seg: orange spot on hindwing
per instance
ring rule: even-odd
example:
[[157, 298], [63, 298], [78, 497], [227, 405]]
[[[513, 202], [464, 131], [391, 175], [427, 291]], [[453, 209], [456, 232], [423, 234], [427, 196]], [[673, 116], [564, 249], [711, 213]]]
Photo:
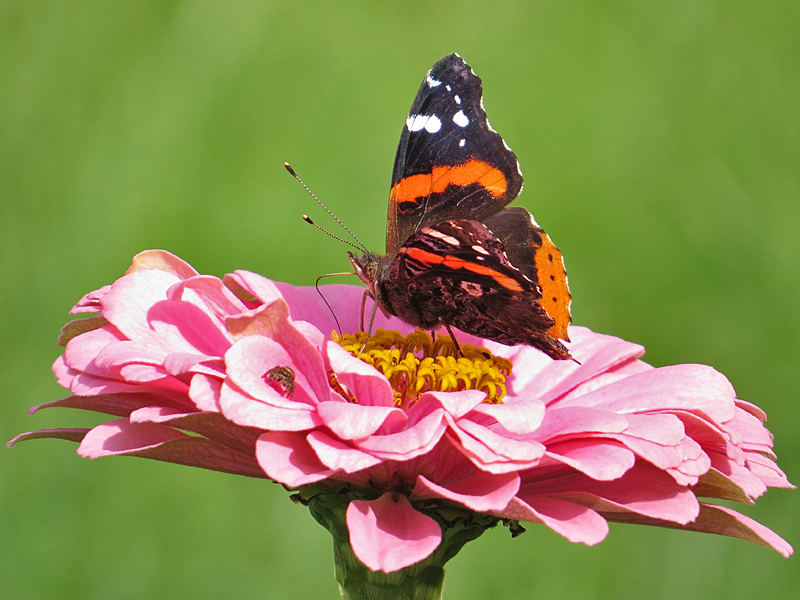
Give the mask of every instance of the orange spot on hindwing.
[[567, 277], [562, 255], [546, 233], [541, 231], [542, 245], [536, 250], [535, 261], [538, 283], [542, 290], [542, 296], [540, 303], [550, 317], [554, 319], [555, 323], [548, 332], [553, 337], [569, 341], [568, 332], [568, 326], [571, 320], [570, 310], [571, 296], [568, 286]]

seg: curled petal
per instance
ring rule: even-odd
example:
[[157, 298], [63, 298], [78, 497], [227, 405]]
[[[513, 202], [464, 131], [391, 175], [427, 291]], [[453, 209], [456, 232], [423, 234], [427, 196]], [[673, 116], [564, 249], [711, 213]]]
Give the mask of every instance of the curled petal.
[[441, 544], [442, 536], [440, 527], [435, 520], [415, 510], [405, 496], [389, 492], [374, 501], [351, 501], [346, 512], [346, 518], [352, 549], [357, 558], [372, 570], [390, 573], [402, 569], [427, 558]]
[[197, 271], [187, 263], [178, 257], [164, 250], [146, 250], [136, 255], [133, 260], [131, 266], [126, 273], [127, 274], [140, 270], [157, 270], [169, 273], [180, 279], [186, 279], [198, 275]]
[[313, 431], [306, 438], [309, 444], [313, 448], [321, 462], [331, 469], [351, 473], [361, 471], [377, 465], [383, 461], [379, 458], [348, 445], [321, 431]]
[[656, 519], [633, 513], [608, 513], [603, 515], [610, 521], [657, 526], [668, 528], [717, 534], [747, 540], [775, 550], [783, 556], [788, 557], [793, 554], [793, 547], [787, 542], [768, 528], [753, 520], [727, 507], [702, 503], [698, 517], [692, 522], [682, 525], [666, 520]]
[[423, 499], [436, 497], [450, 499], [476, 511], [483, 512], [501, 510], [506, 507], [519, 489], [519, 477], [516, 473], [496, 474], [483, 473], [478, 471], [458, 480], [448, 482], [446, 486], [437, 484], [422, 475], [418, 476], [413, 493], [415, 497]]
[[252, 457], [202, 437], [188, 436], [168, 427], [153, 423], [132, 424], [126, 419], [119, 419], [96, 427], [86, 434], [78, 449], [78, 454], [85, 457], [96, 458], [103, 456], [122, 455], [135, 456], [254, 477], [263, 477], [263, 473]]
[[389, 420], [392, 424], [392, 430], [403, 426], [407, 421], [406, 415], [402, 410], [391, 407], [373, 406], [365, 406], [339, 401], [321, 402], [317, 407], [317, 412], [324, 424], [343, 440], [351, 440], [368, 437], [373, 434]]

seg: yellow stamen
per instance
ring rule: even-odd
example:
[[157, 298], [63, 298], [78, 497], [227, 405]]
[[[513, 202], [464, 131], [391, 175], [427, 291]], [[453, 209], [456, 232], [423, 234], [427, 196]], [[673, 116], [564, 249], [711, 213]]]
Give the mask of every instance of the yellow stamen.
[[[354, 356], [373, 366], [388, 378], [394, 391], [396, 407], [407, 407], [412, 405], [421, 394], [427, 391], [455, 391], [475, 389], [487, 392], [486, 403], [501, 403], [506, 393], [505, 381], [512, 369], [512, 363], [505, 358], [493, 356], [488, 350], [468, 345], [462, 347], [462, 356], [456, 359], [456, 350], [449, 335], [437, 335], [434, 340], [427, 332], [419, 329], [405, 337], [397, 331], [380, 329], [368, 338], [365, 332], [340, 335], [333, 331], [332, 339]], [[341, 393], [341, 387], [332, 376], [332, 386]], [[357, 401], [352, 395], [344, 394], [351, 401]]]

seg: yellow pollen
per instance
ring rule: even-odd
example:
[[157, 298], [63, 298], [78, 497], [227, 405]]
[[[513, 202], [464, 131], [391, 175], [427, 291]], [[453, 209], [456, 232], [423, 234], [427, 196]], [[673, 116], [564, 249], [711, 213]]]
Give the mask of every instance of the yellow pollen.
[[[475, 389], [487, 393], [487, 403], [501, 403], [506, 393], [505, 381], [512, 369], [512, 363], [505, 358], [493, 356], [488, 350], [470, 345], [462, 346], [462, 356], [458, 358], [450, 335], [437, 335], [434, 339], [425, 331], [419, 329], [405, 337], [397, 331], [380, 329], [368, 338], [365, 331], [339, 336], [336, 332], [332, 332], [332, 340], [338, 343], [352, 355], [371, 365], [386, 376], [393, 388], [395, 406], [409, 408], [423, 392], [430, 391], [457, 391]], [[353, 402], [358, 401], [337, 383], [330, 372], [332, 387]]]

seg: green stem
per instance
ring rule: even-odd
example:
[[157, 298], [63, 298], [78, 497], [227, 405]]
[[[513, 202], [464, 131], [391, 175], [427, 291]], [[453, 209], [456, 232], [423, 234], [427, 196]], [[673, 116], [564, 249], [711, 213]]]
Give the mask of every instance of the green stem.
[[353, 553], [346, 524], [346, 509], [353, 496], [347, 493], [338, 493], [309, 486], [293, 498], [299, 502], [307, 505], [314, 518], [332, 534], [334, 545], [335, 574], [342, 598], [346, 600], [441, 600], [445, 574], [444, 565], [469, 541], [476, 539], [487, 529], [493, 526], [500, 520], [486, 515], [478, 515], [462, 508], [417, 508], [437, 520], [442, 528], [443, 540], [439, 547], [426, 559], [396, 572], [388, 573], [369, 570]]
[[387, 573], [371, 571], [356, 558], [348, 542], [334, 541], [335, 576], [339, 585], [340, 594], [344, 600], [441, 600], [444, 580], [444, 568], [436, 564], [428, 564], [430, 559], [393, 573]]

